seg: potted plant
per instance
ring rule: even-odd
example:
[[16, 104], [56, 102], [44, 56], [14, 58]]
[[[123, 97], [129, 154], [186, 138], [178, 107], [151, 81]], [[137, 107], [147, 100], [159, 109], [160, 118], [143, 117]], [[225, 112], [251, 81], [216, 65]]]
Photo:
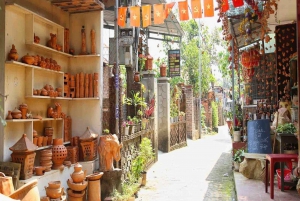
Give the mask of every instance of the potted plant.
[[104, 129], [103, 132], [104, 136], [105, 135], [111, 134], [110, 133], [109, 129]]
[[129, 123], [128, 125], [127, 121], [123, 121], [122, 126], [123, 130], [123, 134], [126, 135], [130, 134], [129, 133]]
[[121, 192], [120, 192], [116, 189], [114, 189], [112, 194], [111, 196], [113, 201], [133, 201], [135, 200], [135, 196], [134, 195], [138, 190], [140, 185], [137, 183], [130, 180], [129, 180], [122, 182], [121, 187]]
[[232, 123], [233, 115], [232, 111], [230, 111], [226, 110], [224, 113], [224, 117], [225, 117], [228, 128], [231, 129]]
[[146, 167], [149, 161], [150, 162], [154, 157], [153, 149], [152, 147], [152, 143], [150, 139], [146, 137], [144, 137], [141, 142], [140, 146], [138, 147], [140, 148], [137, 156], [132, 162], [131, 170], [132, 174], [133, 177], [135, 181], [138, 181], [139, 178], [142, 173], [142, 181], [141, 185], [143, 186], [146, 185]]
[[287, 124], [283, 124], [279, 125], [276, 129], [276, 131], [279, 135], [282, 134], [290, 134], [292, 135], [296, 133], [297, 131], [297, 130], [293, 123], [285, 123]]
[[244, 150], [242, 149], [238, 149], [234, 154], [233, 159], [234, 165], [234, 169], [235, 171], [239, 171], [240, 164], [243, 160], [244, 158], [243, 154], [244, 156]]
[[240, 127], [238, 126], [234, 126], [233, 131], [233, 141], [236, 142], [240, 142], [241, 140], [241, 134]]

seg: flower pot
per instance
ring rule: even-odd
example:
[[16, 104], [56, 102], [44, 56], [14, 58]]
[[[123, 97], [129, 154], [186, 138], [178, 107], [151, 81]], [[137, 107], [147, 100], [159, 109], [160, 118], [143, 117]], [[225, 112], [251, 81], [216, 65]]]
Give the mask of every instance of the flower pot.
[[127, 126], [123, 127], [124, 131], [123, 129], [124, 133], [123, 131], [124, 135], [128, 135], [129, 133], [129, 126]]
[[230, 120], [226, 120], [227, 125], [229, 129], [231, 129], [232, 123], [232, 121]]
[[160, 76], [162, 77], [166, 77], [167, 75], [167, 68], [166, 64], [162, 64], [160, 67]]
[[145, 70], [152, 70], [153, 58], [153, 57], [149, 55], [148, 54], [146, 58], [148, 59], [145, 61]]
[[234, 142], [240, 142], [241, 140], [241, 131], [233, 131], [233, 138]]
[[145, 171], [141, 173], [142, 177], [141, 186], [145, 186], [146, 185], [147, 171], [146, 173]]

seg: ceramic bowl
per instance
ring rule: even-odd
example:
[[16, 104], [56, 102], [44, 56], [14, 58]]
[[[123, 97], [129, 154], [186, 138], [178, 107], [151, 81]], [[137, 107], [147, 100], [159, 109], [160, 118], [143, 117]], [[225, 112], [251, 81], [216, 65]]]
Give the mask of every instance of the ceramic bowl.
[[61, 181], [51, 181], [49, 182], [48, 183], [48, 187], [51, 188], [60, 188], [61, 185]]

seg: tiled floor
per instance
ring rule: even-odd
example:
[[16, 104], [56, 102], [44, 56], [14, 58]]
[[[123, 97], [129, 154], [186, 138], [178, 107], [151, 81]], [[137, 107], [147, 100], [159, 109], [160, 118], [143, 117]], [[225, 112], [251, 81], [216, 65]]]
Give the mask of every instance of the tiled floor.
[[[241, 174], [242, 173], [235, 172], [234, 174], [235, 182], [237, 197], [238, 201], [268, 201], [272, 200], [270, 197], [270, 187], [268, 187], [268, 193], [265, 193], [265, 187], [263, 182], [258, 180], [248, 179]], [[282, 192], [281, 191], [277, 186], [277, 181], [275, 181], [274, 192], [274, 201], [298, 201], [300, 200], [300, 196], [297, 192], [296, 190], [289, 190]]]

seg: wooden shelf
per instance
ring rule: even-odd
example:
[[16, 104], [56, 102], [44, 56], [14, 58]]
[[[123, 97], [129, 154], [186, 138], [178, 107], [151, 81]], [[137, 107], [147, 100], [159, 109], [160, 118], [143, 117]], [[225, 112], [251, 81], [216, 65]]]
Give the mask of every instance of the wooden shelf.
[[55, 118], [57, 119], [51, 118], [42, 118], [41, 120], [39, 119], [18, 119], [6, 120], [6, 122], [29, 122], [44, 121], [58, 121], [63, 119], [61, 118]]
[[44, 71], [50, 73], [64, 74], [64, 72], [60, 71], [56, 71], [48, 69], [42, 68], [38, 66], [31, 65], [16, 61], [6, 61], [6, 65], [13, 65], [21, 67], [34, 68], [32, 69]]
[[97, 97], [94, 97], [90, 98], [72, 98], [72, 100], [98, 100], [101, 98]]
[[29, 98], [44, 99], [50, 99], [65, 100], [72, 100], [72, 98], [60, 97], [56, 97], [44, 96], [40, 96], [34, 95], [32, 96], [25, 96], [25, 98]]
[[27, 45], [41, 49], [52, 52], [52, 53], [56, 53], [56, 54], [65, 56], [69, 57], [73, 57], [73, 55], [60, 51], [54, 49], [46, 46], [45, 45], [37, 44], [33, 42], [34, 43], [27, 43]]
[[96, 57], [100, 58], [100, 54], [97, 54], [93, 55], [74, 55], [70, 58], [79, 58], [90, 57], [88, 58], [92, 57]]
[[[46, 146], [40, 147], [35, 150], [42, 150], [47, 149], [52, 147], [52, 145], [48, 145]], [[65, 145], [70, 144], [70, 141], [68, 141], [66, 142], [62, 143]]]

